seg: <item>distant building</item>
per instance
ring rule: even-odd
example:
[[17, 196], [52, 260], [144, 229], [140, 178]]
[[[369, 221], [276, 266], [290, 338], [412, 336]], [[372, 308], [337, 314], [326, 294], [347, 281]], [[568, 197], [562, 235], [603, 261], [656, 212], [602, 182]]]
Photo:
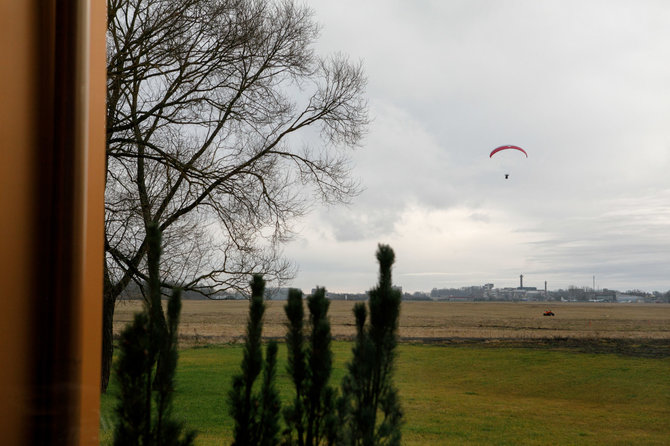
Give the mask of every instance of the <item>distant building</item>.
[[598, 301], [607, 302], [617, 302], [617, 292], [613, 290], [604, 289], [600, 291], [599, 291], [594, 294], [594, 298]]
[[622, 303], [635, 303], [644, 302], [644, 297], [642, 296], [629, 294], [625, 294], [621, 293], [616, 295], [616, 301]]

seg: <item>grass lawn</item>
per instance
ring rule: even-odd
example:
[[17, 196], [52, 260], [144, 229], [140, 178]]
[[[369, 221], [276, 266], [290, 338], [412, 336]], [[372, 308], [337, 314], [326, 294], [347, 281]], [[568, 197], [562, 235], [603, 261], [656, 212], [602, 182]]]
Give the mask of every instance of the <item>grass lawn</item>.
[[[401, 344], [399, 348], [396, 376], [404, 412], [403, 445], [667, 445], [670, 437], [670, 359], [627, 357], [611, 354], [594, 354], [533, 348], [492, 348], [476, 345], [445, 346], [435, 345]], [[182, 350], [180, 354], [175, 414], [199, 432], [196, 445], [226, 445], [231, 443], [232, 424], [227, 412], [226, 399], [232, 375], [239, 372], [242, 345], [220, 345]], [[111, 444], [115, 387], [112, 379], [112, 386], [101, 402], [101, 444]], [[335, 363], [334, 383], [339, 384], [352, 346], [347, 342], [334, 342]], [[278, 384], [285, 399], [290, 397], [291, 390], [285, 372], [286, 350], [280, 345]]]

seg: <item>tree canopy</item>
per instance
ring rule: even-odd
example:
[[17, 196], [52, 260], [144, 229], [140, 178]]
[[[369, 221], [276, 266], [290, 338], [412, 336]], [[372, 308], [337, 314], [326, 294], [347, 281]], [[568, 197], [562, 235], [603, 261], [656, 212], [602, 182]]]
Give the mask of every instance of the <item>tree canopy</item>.
[[155, 221], [163, 235], [162, 282], [209, 294], [222, 289], [245, 289], [250, 273], [262, 273], [269, 282], [286, 280], [294, 274], [294, 266], [281, 256], [282, 243], [292, 237], [291, 221], [304, 213], [315, 199], [330, 202], [345, 202], [358, 193], [358, 185], [350, 173], [349, 150], [359, 144], [368, 124], [364, 69], [341, 54], [320, 57], [312, 48], [320, 32], [311, 10], [290, 0], [109, 0], [107, 39], [107, 159], [105, 231], [105, 282], [104, 355], [111, 355], [111, 316], [116, 298], [131, 281], [146, 281], [146, 225]]

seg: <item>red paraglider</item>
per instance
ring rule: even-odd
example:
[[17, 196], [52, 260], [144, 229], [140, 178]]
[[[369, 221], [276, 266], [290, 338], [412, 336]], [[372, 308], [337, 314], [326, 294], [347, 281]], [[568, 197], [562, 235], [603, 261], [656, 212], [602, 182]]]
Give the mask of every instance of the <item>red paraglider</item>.
[[504, 145], [506, 146], [501, 146], [493, 150], [490, 154], [490, 158], [496, 153], [503, 150], [512, 149], [518, 150], [522, 152], [527, 158], [529, 156], [528, 155], [525, 150], [517, 146], [511, 145]]
[[[511, 149], [520, 151], [521, 152], [527, 157], [528, 157], [528, 155], [525, 150], [517, 146], [511, 145], [505, 145], [495, 148], [490, 154], [490, 158], [499, 151]], [[505, 173], [505, 179], [509, 179], [509, 173]]]

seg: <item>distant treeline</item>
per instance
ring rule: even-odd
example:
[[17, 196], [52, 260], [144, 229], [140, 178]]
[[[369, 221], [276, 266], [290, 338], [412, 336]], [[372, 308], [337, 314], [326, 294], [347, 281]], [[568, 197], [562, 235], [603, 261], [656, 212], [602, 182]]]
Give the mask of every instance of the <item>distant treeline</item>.
[[[544, 292], [533, 287], [517, 288], [496, 288], [489, 285], [455, 288], [433, 288], [430, 293], [423, 292], [403, 293], [402, 300], [407, 301], [517, 301], [521, 300], [542, 301], [569, 301], [586, 302], [590, 301], [609, 302], [655, 302], [670, 303], [670, 292], [654, 292], [650, 293], [640, 290], [628, 290], [623, 292], [607, 289], [597, 290], [581, 287], [572, 287]], [[182, 295], [183, 300], [245, 300], [249, 297], [239, 292], [228, 291], [224, 292], [202, 287], [201, 291], [185, 290]], [[365, 301], [369, 298], [367, 293], [339, 293], [327, 292], [326, 299], [335, 300]], [[265, 300], [287, 300], [289, 288], [268, 288], [265, 292]], [[123, 292], [122, 299], [144, 299], [139, 284], [133, 283]], [[165, 289], [164, 293], [167, 299], [170, 290]]]

